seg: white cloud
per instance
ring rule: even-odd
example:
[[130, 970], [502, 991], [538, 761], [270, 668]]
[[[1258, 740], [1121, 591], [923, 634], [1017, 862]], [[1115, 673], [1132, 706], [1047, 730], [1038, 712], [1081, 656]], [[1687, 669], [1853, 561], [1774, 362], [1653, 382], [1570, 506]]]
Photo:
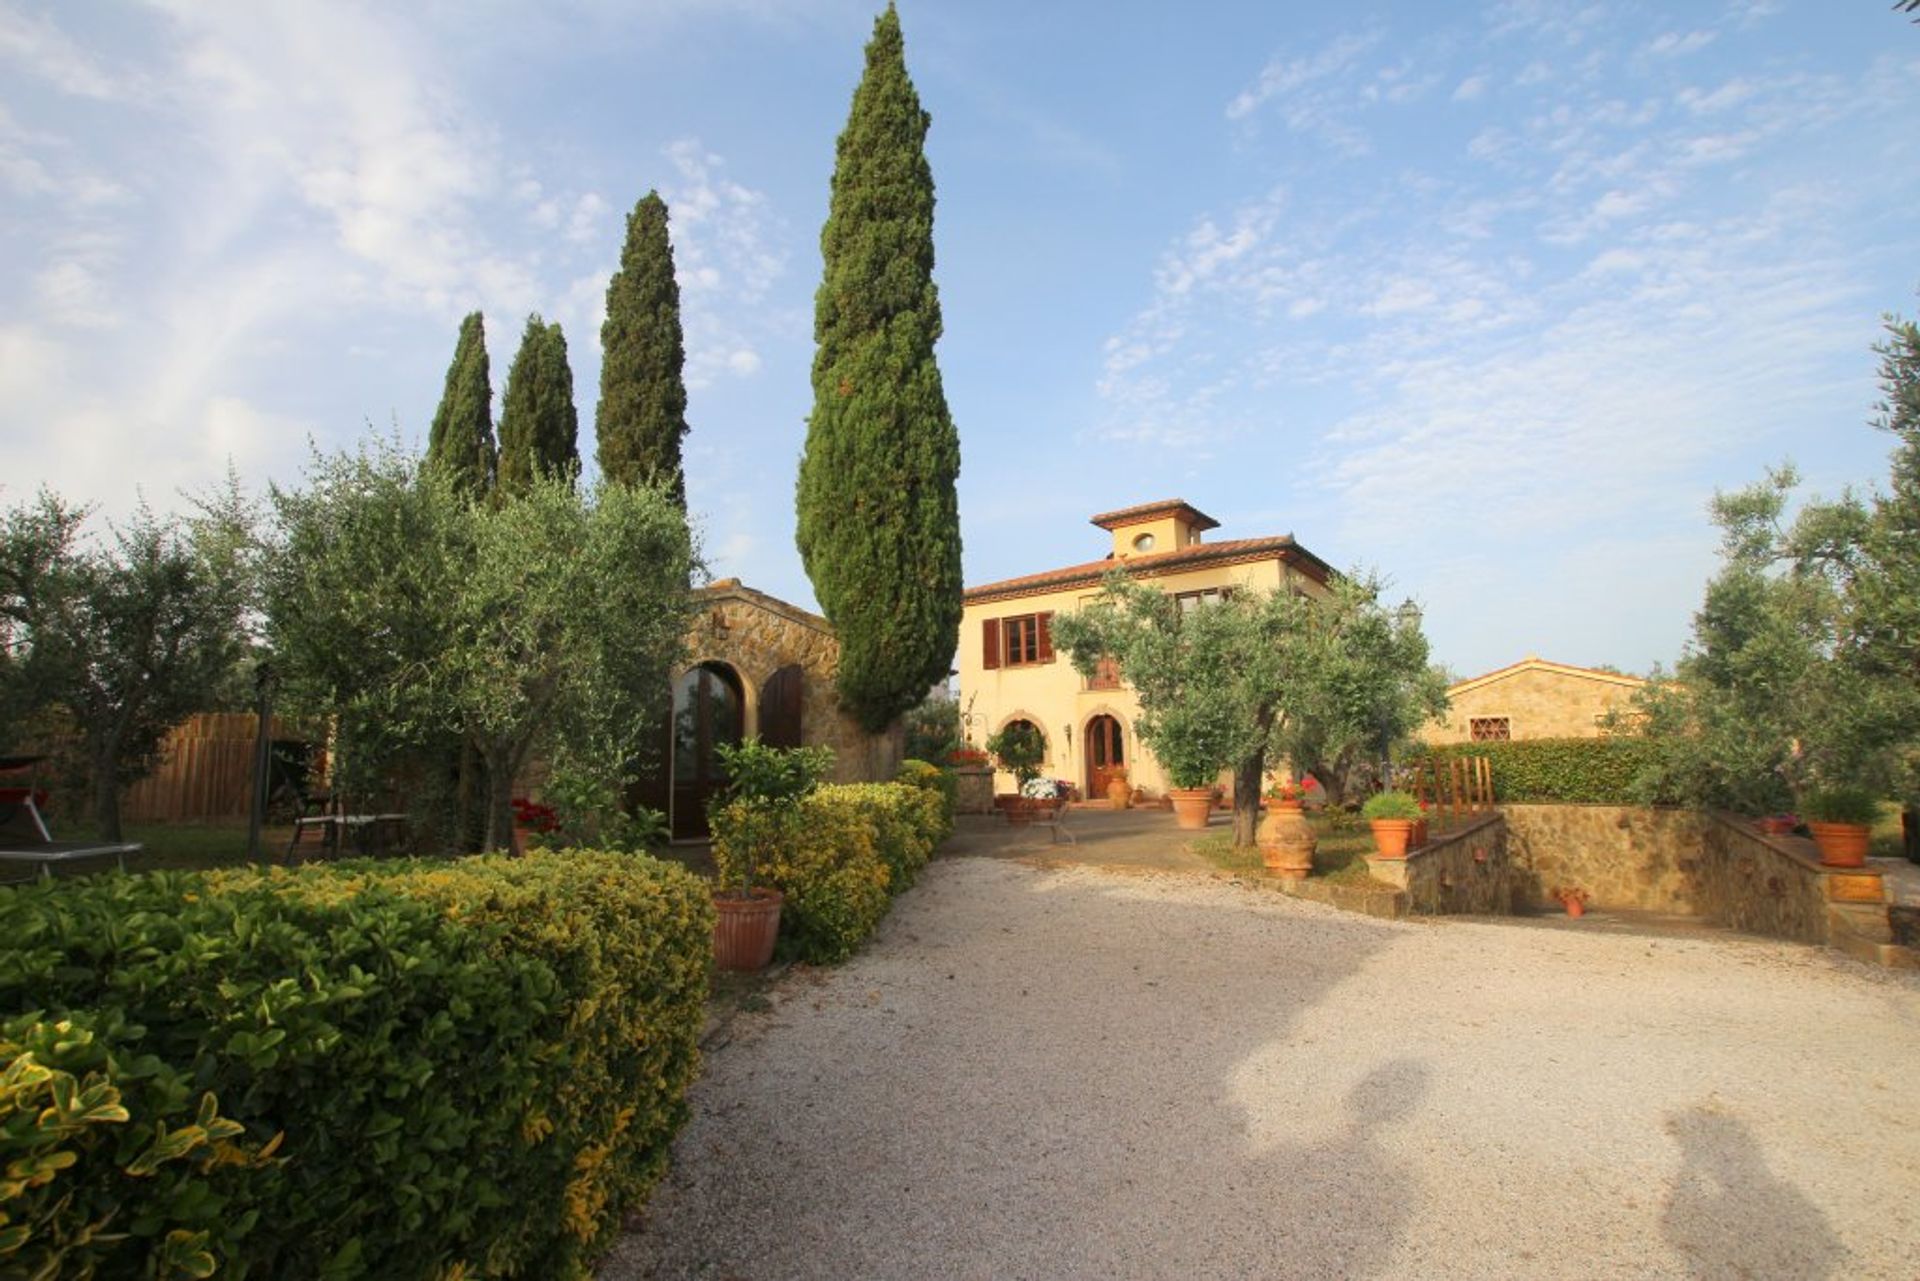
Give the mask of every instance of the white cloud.
[[786, 229], [773, 214], [764, 193], [729, 178], [725, 159], [707, 150], [697, 139], [687, 138], [672, 143], [664, 151], [677, 177], [661, 189], [668, 206], [676, 272], [681, 289], [687, 352], [686, 378], [690, 389], [707, 386], [722, 376], [751, 377], [761, 366], [754, 334], [790, 333], [794, 321], [765, 308], [764, 301], [787, 267]]
[[1230, 120], [1245, 119], [1275, 97], [1283, 97], [1312, 84], [1340, 75], [1353, 67], [1361, 57], [1379, 44], [1385, 33], [1377, 30], [1366, 33], [1342, 36], [1314, 55], [1286, 58], [1277, 56], [1268, 63], [1252, 86], [1234, 97], [1225, 110]]
[[108, 70], [65, 35], [50, 17], [26, 14], [11, 4], [0, 4], [0, 58], [50, 83], [61, 92], [76, 97], [106, 100], [122, 97], [137, 86], [131, 78]]
[[1657, 37], [1647, 45], [1646, 52], [1657, 57], [1674, 57], [1683, 56], [1697, 51], [1712, 43], [1718, 36], [1713, 30], [1700, 29], [1686, 32], [1668, 31]]
[[1461, 81], [1452, 92], [1451, 99], [1457, 102], [1466, 102], [1475, 101], [1483, 97], [1490, 83], [1490, 77], [1484, 73], [1478, 73]]

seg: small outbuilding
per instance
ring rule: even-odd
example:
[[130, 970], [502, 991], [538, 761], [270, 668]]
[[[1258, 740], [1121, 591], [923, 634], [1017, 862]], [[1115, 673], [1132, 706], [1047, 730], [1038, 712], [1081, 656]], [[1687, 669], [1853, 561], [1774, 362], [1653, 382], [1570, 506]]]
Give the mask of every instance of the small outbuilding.
[[1609, 712], [1630, 710], [1634, 693], [1646, 684], [1645, 680], [1619, 672], [1562, 664], [1530, 656], [1519, 662], [1449, 686], [1450, 713], [1425, 727], [1420, 738], [1429, 744], [1571, 737], [1596, 737], [1603, 733], [1602, 723]]
[[675, 839], [696, 839], [707, 834], [706, 805], [727, 783], [715, 749], [754, 736], [775, 747], [826, 746], [835, 751], [834, 782], [891, 779], [903, 752], [901, 731], [872, 736], [839, 708], [836, 690], [840, 645], [827, 619], [726, 578], [696, 592], [698, 607], [687, 636], [688, 662], [675, 677], [671, 721], [660, 729], [663, 767], [648, 770], [634, 790], [635, 801], [667, 814]]

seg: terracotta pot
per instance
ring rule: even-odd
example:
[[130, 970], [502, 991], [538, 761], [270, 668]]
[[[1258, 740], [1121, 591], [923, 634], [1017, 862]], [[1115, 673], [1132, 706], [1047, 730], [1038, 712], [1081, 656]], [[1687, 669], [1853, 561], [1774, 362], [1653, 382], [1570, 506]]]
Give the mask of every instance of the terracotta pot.
[[1369, 822], [1378, 853], [1382, 858], [1405, 858], [1413, 832], [1414, 820], [1396, 819], [1374, 819]]
[[716, 894], [713, 900], [717, 915], [713, 936], [716, 966], [723, 970], [752, 972], [764, 968], [771, 960], [778, 931], [783, 895], [775, 889], [756, 887], [750, 891], [750, 897], [742, 898], [732, 893]]
[[1003, 809], [1009, 824], [1020, 825], [1030, 824], [1033, 820], [1036, 803], [1032, 798], [1018, 796], [1007, 799]]
[[1860, 867], [1864, 865], [1870, 842], [1871, 828], [1864, 824], [1822, 822], [1809, 820], [1807, 826], [1820, 853], [1822, 865], [1841, 867]]
[[1264, 804], [1269, 812], [1287, 812], [1298, 813], [1303, 812], [1303, 802], [1301, 798], [1282, 799], [1269, 797], [1264, 799]]
[[1583, 901], [1576, 897], [1567, 897], [1563, 901], [1567, 915], [1572, 918], [1579, 918], [1585, 915], [1585, 906]]
[[1768, 816], [1752, 820], [1754, 825], [1761, 833], [1771, 835], [1784, 835], [1792, 833], [1796, 824], [1790, 816]]
[[1124, 777], [1115, 777], [1110, 779], [1105, 792], [1110, 805], [1114, 809], [1127, 809], [1131, 802], [1132, 790]]
[[1178, 828], [1196, 830], [1206, 828], [1213, 803], [1213, 792], [1212, 788], [1184, 789], [1175, 788], [1168, 791]]
[[528, 850], [529, 839], [539, 834], [536, 828], [522, 824], [516, 823], [512, 830], [512, 852], [517, 855], [525, 855]]
[[1272, 802], [1260, 826], [1257, 839], [1261, 850], [1263, 864], [1269, 872], [1289, 880], [1302, 880], [1311, 874], [1313, 854], [1317, 845], [1317, 837], [1310, 822], [1306, 819], [1299, 802]]

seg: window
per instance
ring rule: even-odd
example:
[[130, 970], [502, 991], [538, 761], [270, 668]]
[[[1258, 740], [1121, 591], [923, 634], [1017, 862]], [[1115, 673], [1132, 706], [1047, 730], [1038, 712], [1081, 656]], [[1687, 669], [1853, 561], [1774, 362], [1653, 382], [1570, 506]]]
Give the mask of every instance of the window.
[[1050, 633], [1051, 611], [1040, 613], [983, 620], [983, 666], [988, 669], [1053, 663], [1054, 659]]
[[1134, 539], [1132, 545], [1136, 552], [1145, 553], [1153, 551], [1155, 544], [1155, 536], [1150, 533], [1143, 533]]
[[1230, 587], [1221, 587], [1176, 593], [1175, 597], [1180, 613], [1184, 615], [1204, 607], [1218, 604], [1223, 600], [1231, 598], [1234, 589]]
[[1121, 688], [1122, 682], [1118, 660], [1110, 656], [1104, 656], [1098, 660], [1094, 674], [1087, 679], [1086, 686], [1087, 690], [1117, 690]]
[[1469, 721], [1469, 732], [1471, 741], [1510, 741], [1510, 717], [1471, 717]]

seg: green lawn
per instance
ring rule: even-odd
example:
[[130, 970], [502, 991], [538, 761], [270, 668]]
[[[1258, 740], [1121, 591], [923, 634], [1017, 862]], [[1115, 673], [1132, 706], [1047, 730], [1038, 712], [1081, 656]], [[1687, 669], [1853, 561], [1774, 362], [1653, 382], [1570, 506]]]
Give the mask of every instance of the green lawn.
[[[1309, 818], [1318, 840], [1314, 855], [1314, 876], [1333, 882], [1359, 884], [1373, 881], [1364, 857], [1375, 849], [1370, 830], [1365, 824], [1346, 818], [1331, 821], [1322, 814]], [[1197, 839], [1190, 848], [1224, 871], [1238, 874], [1257, 874], [1265, 872], [1258, 849], [1236, 849], [1228, 832]], [[1436, 836], [1442, 825], [1436, 822], [1432, 827]]]

